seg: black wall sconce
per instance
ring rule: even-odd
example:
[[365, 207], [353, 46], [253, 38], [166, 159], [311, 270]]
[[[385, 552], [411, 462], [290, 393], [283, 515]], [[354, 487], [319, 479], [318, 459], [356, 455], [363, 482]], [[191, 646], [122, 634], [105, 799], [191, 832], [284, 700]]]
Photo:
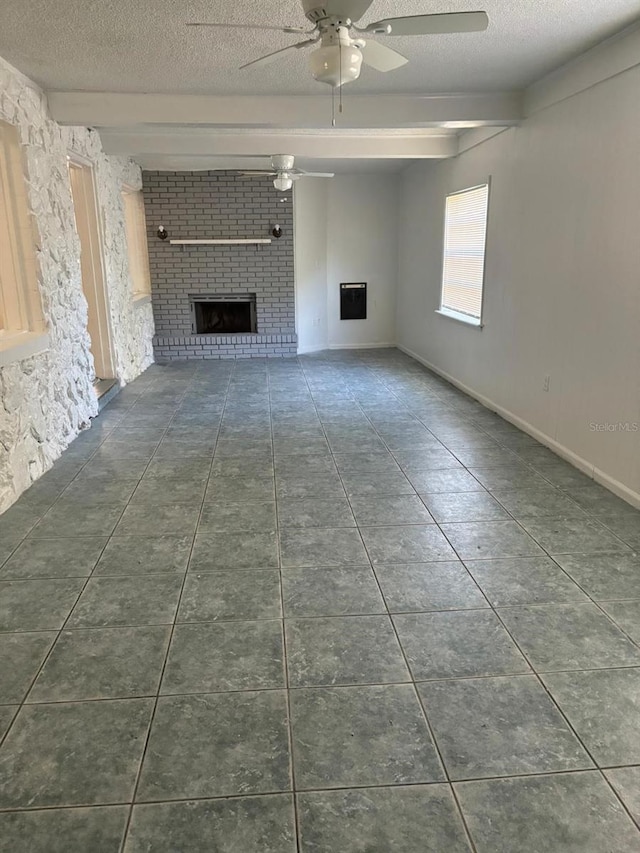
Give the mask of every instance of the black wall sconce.
[[160, 225], [157, 232], [157, 235], [160, 240], [166, 240], [168, 237], [168, 233], [164, 226]]
[[273, 227], [271, 232], [274, 238], [279, 239], [282, 235], [283, 232], [281, 227], [277, 222]]

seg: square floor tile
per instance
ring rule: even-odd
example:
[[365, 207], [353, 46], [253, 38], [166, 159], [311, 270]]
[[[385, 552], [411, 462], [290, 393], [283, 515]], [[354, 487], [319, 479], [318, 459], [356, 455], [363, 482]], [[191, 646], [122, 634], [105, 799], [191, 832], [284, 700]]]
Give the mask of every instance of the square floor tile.
[[640, 712], [640, 668], [634, 668], [581, 672], [566, 672], [543, 675], [543, 681], [599, 766], [640, 764], [640, 730], [638, 723]]
[[72, 502], [82, 506], [106, 504], [125, 505], [130, 499], [139, 483], [139, 478], [127, 476], [121, 477], [109, 476], [79, 478], [71, 482], [64, 492], [62, 499], [65, 503]]
[[295, 687], [319, 685], [350, 684], [375, 684], [408, 681], [409, 675], [391, 623], [387, 616], [353, 616], [310, 619], [291, 619], [286, 621], [287, 654], [290, 684]]
[[218, 797], [291, 790], [286, 697], [284, 691], [253, 692], [202, 694], [195, 696], [168, 696], [159, 698], [142, 770], [137, 798], [141, 801]]
[[609, 532], [604, 526], [594, 519], [586, 518], [566, 518], [562, 517], [553, 519], [522, 519], [521, 524], [538, 543], [550, 554], [598, 554], [617, 551], [630, 552], [630, 548]]
[[416, 472], [409, 475], [410, 482], [419, 494], [426, 495], [445, 493], [455, 493], [478, 492], [485, 493], [483, 486], [467, 471], [456, 469], [436, 470], [422, 472]]
[[388, 785], [439, 781], [443, 780], [443, 773], [414, 689], [411, 685], [380, 686], [303, 690], [291, 691], [292, 738], [296, 783], [299, 790], [374, 785]]
[[20, 705], [0, 705], [0, 741], [2, 739], [8, 730], [15, 716], [19, 709]]
[[28, 703], [117, 698], [156, 695], [169, 639], [169, 626], [134, 628], [113, 628], [66, 631], [62, 632], [28, 696]]
[[227, 501], [231, 502], [250, 501], [269, 501], [274, 499], [275, 493], [275, 483], [272, 476], [264, 477], [225, 477], [213, 476], [209, 481], [205, 496], [205, 503]]
[[356, 527], [352, 511], [346, 497], [332, 499], [309, 498], [297, 500], [283, 499], [278, 501], [278, 519], [280, 527], [303, 528], [331, 528]]
[[134, 807], [124, 853], [173, 853], [180, 850], [191, 853], [289, 853], [296, 853], [294, 810], [291, 795], [277, 794], [257, 797], [242, 797], [230, 799], [138, 805]]
[[556, 560], [563, 569], [584, 589], [586, 593], [596, 600], [640, 598], [640, 554], [607, 553], [600, 555], [574, 554], [558, 556]]
[[94, 576], [109, 576], [159, 574], [164, 573], [184, 573], [186, 569], [193, 542], [193, 536], [113, 536], [109, 541], [95, 569]]
[[375, 572], [390, 612], [404, 612], [450, 610], [489, 607], [488, 603], [463, 565], [458, 561], [445, 562], [398, 564], [394, 565], [376, 564]]
[[151, 699], [125, 700], [23, 706], [0, 750], [0, 807], [5, 808], [126, 802], [132, 795], [153, 704]]
[[159, 625], [173, 623], [183, 579], [181, 575], [165, 574], [140, 577], [100, 577], [90, 579], [67, 624], [68, 628], [88, 627]]
[[544, 517], [585, 518], [585, 512], [564, 493], [549, 484], [532, 488], [518, 488], [494, 491], [494, 495], [501, 504], [516, 518], [525, 518]]
[[[136, 489], [133, 500], [138, 507], [147, 504], [151, 506], [183, 504], [194, 505], [199, 508], [204, 496], [207, 481], [203, 479], [194, 479], [189, 476], [177, 477], [148, 476], [142, 479]], [[179, 456], [179, 448], [176, 448], [176, 456]]]
[[640, 645], [640, 600], [633, 601], [617, 601], [606, 602], [600, 605], [615, 623], [636, 643]]
[[494, 521], [492, 522], [474, 522], [442, 524], [441, 528], [457, 553], [462, 560], [543, 555], [542, 550], [531, 537], [527, 535], [515, 521]]
[[375, 577], [370, 567], [349, 567], [322, 569], [308, 568], [290, 569], [283, 573], [282, 582], [285, 617], [328, 616], [386, 613], [386, 608]]
[[36, 632], [30, 633], [0, 634], [0, 704], [21, 703], [29, 688], [57, 635], [53, 632]]
[[535, 676], [494, 677], [424, 683], [418, 686], [418, 690], [450, 778], [456, 780], [585, 769], [593, 767], [593, 763]]
[[112, 533], [123, 512], [123, 504], [110, 504], [88, 505], [74, 501], [61, 498], [47, 513], [33, 529], [30, 534], [30, 538], [46, 539], [85, 536], [91, 537], [108, 536]]
[[632, 548], [636, 552], [640, 551], [640, 512], [631, 508], [627, 511], [621, 511], [607, 515], [598, 516], [598, 518], [605, 527], [612, 533]]
[[198, 528], [199, 532], [206, 533], [260, 532], [268, 532], [276, 529], [276, 522], [275, 501], [270, 502], [208, 503], [203, 506]]
[[368, 473], [382, 471], [399, 471], [400, 469], [393, 457], [386, 449], [382, 451], [358, 452], [334, 454], [334, 458], [339, 472], [347, 472]]
[[72, 609], [85, 583], [85, 578], [60, 579], [15, 580], [0, 582], [0, 631], [23, 631], [56, 630], [61, 628]]
[[547, 671], [603, 668], [621, 666], [632, 666], [640, 664], [640, 650], [592, 603], [580, 604], [566, 604], [502, 608], [499, 613], [507, 627], [536, 670]]
[[508, 514], [491, 495], [484, 492], [472, 492], [432, 494], [424, 496], [425, 502], [434, 519], [438, 522], [459, 522], [509, 519]]
[[536, 488], [548, 485], [543, 477], [527, 465], [520, 463], [514, 463], [509, 465], [490, 467], [471, 467], [469, 471], [485, 488], [492, 492], [517, 488]]
[[57, 539], [26, 539], [0, 570], [0, 577], [4, 580], [13, 579], [86, 577], [90, 575], [107, 541], [106, 537], [99, 538]]
[[570, 464], [562, 460], [550, 463], [534, 463], [536, 471], [548, 481], [560, 489], [572, 491], [577, 488], [584, 487], [590, 487], [594, 485], [593, 479]]
[[448, 787], [443, 785], [405, 786], [302, 793], [297, 796], [302, 853], [360, 853], [365, 850], [369, 853], [414, 853], [418, 851], [438, 853], [470, 853], [460, 816]]
[[45, 514], [46, 508], [40, 508], [31, 506], [20, 499], [0, 515], [0, 541], [11, 540], [17, 542], [28, 534], [33, 527]]
[[455, 784], [455, 789], [473, 840], [479, 853], [569, 853], [603, 853], [607, 851], [638, 853], [640, 846], [638, 831], [608, 785], [597, 771]]
[[294, 474], [286, 474], [278, 473], [276, 480], [277, 501], [294, 501], [308, 499], [342, 499], [346, 495], [339, 475], [335, 472], [301, 471]]
[[401, 526], [366, 528], [361, 531], [369, 555], [373, 564], [386, 563], [424, 562], [455, 559], [455, 553], [443, 535], [434, 523], [429, 525]]
[[125, 510], [116, 530], [116, 536], [136, 535], [141, 536], [159, 536], [169, 534], [180, 536], [194, 535], [200, 511], [200, 504], [185, 504], [151, 505], [145, 502], [137, 502], [134, 498]]
[[640, 822], [640, 766], [626, 767], [606, 771], [604, 775], [610, 782], [636, 822]]
[[493, 612], [480, 611], [459, 611], [451, 612], [396, 615], [393, 620], [414, 678], [418, 680], [525, 673], [529, 671], [528, 665]]
[[531, 557], [527, 558], [510, 558], [493, 560], [465, 561], [466, 566], [493, 606], [577, 602], [588, 602], [587, 598], [581, 590], [554, 561], [546, 557]]
[[236, 622], [208, 623], [191, 625], [181, 624], [175, 627], [161, 688], [161, 694], [198, 693], [239, 690], [254, 690], [285, 687], [284, 659], [281, 621]]
[[203, 534], [197, 534], [189, 567], [191, 571], [209, 571], [241, 569], [279, 568], [277, 536], [274, 531], [266, 533]]
[[244, 571], [219, 571], [200, 574], [192, 572], [187, 576], [177, 617], [177, 622], [207, 622], [233, 620], [282, 619], [280, 578], [278, 570], [265, 570], [260, 572]]
[[365, 473], [342, 472], [342, 480], [348, 497], [357, 496], [414, 495], [415, 491], [412, 485], [401, 471]]
[[0, 813], [0, 835], [4, 849], [13, 853], [105, 853], [119, 853], [129, 813], [129, 806], [109, 806], [94, 808], [51, 809]]
[[368, 558], [359, 533], [356, 529], [340, 528], [327, 529], [323, 528], [303, 529], [286, 528], [280, 531], [281, 558], [283, 567], [302, 567], [362, 565], [368, 564]]
[[351, 498], [351, 503], [357, 523], [361, 527], [365, 526], [425, 524], [433, 523], [433, 518], [417, 495], [397, 495], [372, 497], [363, 496]]

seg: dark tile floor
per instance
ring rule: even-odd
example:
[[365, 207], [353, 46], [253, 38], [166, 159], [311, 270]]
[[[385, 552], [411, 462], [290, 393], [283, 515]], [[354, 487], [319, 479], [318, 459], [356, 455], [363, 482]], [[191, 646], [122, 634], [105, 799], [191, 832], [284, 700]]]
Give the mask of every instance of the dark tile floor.
[[640, 685], [640, 514], [531, 439], [397, 351], [327, 353], [296, 359], [155, 366], [124, 391], [0, 521], [0, 827], [1, 853], [464, 853], [594, 853], [640, 851]]

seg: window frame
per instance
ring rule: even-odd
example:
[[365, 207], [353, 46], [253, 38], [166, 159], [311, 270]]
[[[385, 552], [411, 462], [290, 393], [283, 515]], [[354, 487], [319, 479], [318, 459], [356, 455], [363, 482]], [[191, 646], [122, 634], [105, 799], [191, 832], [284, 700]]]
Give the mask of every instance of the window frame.
[[[445, 196], [443, 229], [442, 236], [442, 263], [439, 306], [435, 313], [447, 318], [464, 324], [473, 328], [482, 329], [484, 325], [484, 306], [489, 226], [489, 222], [491, 198], [491, 176], [475, 184], [447, 192]], [[449, 198], [478, 190], [487, 187], [487, 201], [482, 266], [482, 278], [480, 292], [480, 312], [478, 317], [447, 307], [443, 304], [444, 300], [445, 280], [445, 265], [446, 261], [445, 252], [447, 232], [447, 202]]]
[[[123, 204], [125, 232], [129, 267], [130, 291], [135, 307], [150, 303], [152, 294], [151, 283], [149, 254], [143, 191], [143, 189], [124, 184], [121, 189], [121, 193]], [[129, 199], [136, 199], [137, 209], [132, 211]], [[142, 215], [141, 221], [132, 221], [132, 212], [138, 218], [140, 211]], [[135, 246], [131, 245], [132, 228], [135, 239]], [[144, 288], [138, 289], [141, 279], [144, 279]], [[144, 244], [140, 245], [140, 233], [144, 238]]]
[[3, 248], [0, 266], [0, 367], [48, 349], [48, 337], [43, 316], [36, 262], [36, 233], [28, 197], [26, 173], [23, 148], [18, 127], [0, 118], [0, 242]]

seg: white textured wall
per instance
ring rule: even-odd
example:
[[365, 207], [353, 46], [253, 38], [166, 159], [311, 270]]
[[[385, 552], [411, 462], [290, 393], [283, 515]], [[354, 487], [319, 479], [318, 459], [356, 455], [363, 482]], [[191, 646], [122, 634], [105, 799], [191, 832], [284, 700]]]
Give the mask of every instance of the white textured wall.
[[131, 297], [121, 194], [122, 183], [140, 186], [140, 170], [125, 159], [104, 156], [97, 133], [81, 128], [61, 128], [48, 117], [45, 98], [38, 88], [0, 59], [0, 117], [20, 129], [27, 173], [29, 201], [37, 235], [36, 251], [40, 292], [50, 344], [47, 352], [0, 369], [0, 511], [9, 506], [28, 485], [45, 471], [96, 413], [97, 407], [92, 385], [93, 368], [86, 329], [87, 311], [80, 278], [80, 245], [75, 229], [66, 157], [71, 150], [93, 161], [103, 229], [105, 273], [108, 288], [118, 379], [129, 382], [151, 363], [153, 326], [151, 306], [134, 307]]
[[[300, 351], [330, 347], [360, 347], [394, 344], [395, 340], [397, 265], [396, 221], [398, 210], [398, 176], [373, 174], [341, 175], [333, 179], [300, 181], [296, 188], [295, 204], [297, 320]], [[340, 321], [339, 284], [349, 282], [368, 282], [368, 308], [366, 320]]]
[[[640, 432], [593, 431], [591, 423], [640, 422], [640, 114], [638, 110], [640, 68], [635, 68], [533, 115], [518, 128], [511, 129], [449, 161], [411, 167], [404, 175], [399, 227], [398, 343], [483, 398], [489, 400], [566, 450], [566, 454], [632, 500], [640, 499]], [[484, 318], [482, 331], [434, 314], [440, 299], [444, 200], [446, 193], [487, 179], [491, 180]], [[551, 376], [550, 392], [543, 392], [544, 375]]]

